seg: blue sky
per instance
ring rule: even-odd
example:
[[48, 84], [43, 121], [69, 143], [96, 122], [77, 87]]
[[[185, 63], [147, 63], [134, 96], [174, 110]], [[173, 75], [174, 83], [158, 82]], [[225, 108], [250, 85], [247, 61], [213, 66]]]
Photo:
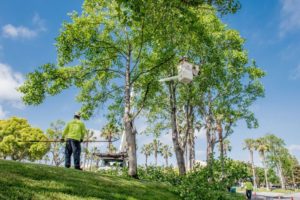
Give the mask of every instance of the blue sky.
[[[243, 139], [251, 137], [257, 138], [267, 133], [274, 133], [285, 140], [288, 148], [300, 161], [300, 142], [298, 133], [300, 129], [300, 48], [300, 0], [242, 0], [242, 8], [236, 15], [229, 15], [222, 18], [223, 22], [227, 24], [229, 28], [237, 29], [246, 40], [246, 48], [249, 53], [249, 57], [255, 59], [258, 65], [266, 71], [267, 75], [263, 80], [266, 91], [266, 97], [256, 102], [252, 108], [255, 112], [260, 124], [259, 129], [249, 130], [241, 121], [231, 137], [233, 149], [229, 156], [241, 160], [249, 160], [248, 152], [242, 150]], [[75, 10], [80, 11], [82, 1], [71, 1], [45, 0], [3, 0], [0, 4], [0, 119], [16, 116], [27, 118], [32, 124], [45, 130], [51, 122], [60, 119], [67, 121], [71, 119], [73, 113], [79, 109], [80, 105], [74, 101], [76, 90], [68, 90], [57, 96], [48, 98], [42, 105], [26, 107], [20, 102], [20, 94], [13, 89], [22, 83], [26, 74], [42, 64], [56, 60], [55, 39], [58, 35], [62, 22], [69, 19], [67, 13]], [[105, 122], [100, 111], [86, 123], [89, 128], [99, 130]], [[205, 160], [205, 137], [199, 132], [197, 142], [197, 159]], [[138, 141], [140, 145], [149, 142], [152, 138], [139, 135]], [[139, 130], [143, 129], [144, 125], [142, 118], [136, 122]], [[167, 135], [162, 138], [164, 143], [170, 143], [171, 137]], [[144, 163], [144, 158], [140, 157], [139, 161]], [[256, 154], [256, 164], [260, 163]]]

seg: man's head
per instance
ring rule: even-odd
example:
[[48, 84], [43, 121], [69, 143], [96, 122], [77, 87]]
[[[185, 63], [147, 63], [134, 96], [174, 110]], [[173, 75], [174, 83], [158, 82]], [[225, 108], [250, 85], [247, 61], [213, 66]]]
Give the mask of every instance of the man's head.
[[80, 119], [81, 115], [81, 113], [80, 112], [76, 112], [74, 115], [74, 119]]

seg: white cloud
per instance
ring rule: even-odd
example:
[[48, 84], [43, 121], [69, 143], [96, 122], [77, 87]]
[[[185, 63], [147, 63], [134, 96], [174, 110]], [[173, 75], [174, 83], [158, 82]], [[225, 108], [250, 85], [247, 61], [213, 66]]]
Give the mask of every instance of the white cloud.
[[6, 113], [3, 109], [1, 105], [0, 106], [0, 119], [4, 119], [6, 117]]
[[25, 38], [29, 39], [34, 37], [37, 36], [37, 31], [33, 30], [30, 30], [29, 28], [21, 26], [17, 27], [14, 26], [10, 24], [6, 24], [2, 29], [3, 35], [4, 37], [13, 38]]
[[24, 79], [21, 73], [16, 72], [12, 71], [10, 67], [8, 65], [1, 63], [0, 64], [0, 101], [7, 101], [13, 103], [19, 102], [21, 99], [21, 95], [16, 89], [23, 83]]
[[281, 0], [281, 6], [282, 4], [281, 13], [280, 32], [280, 36], [284, 36], [287, 32], [295, 31], [300, 29], [300, 11], [299, 13], [300, 7], [300, 1], [298, 0]]
[[291, 72], [290, 77], [291, 80], [296, 80], [300, 78], [300, 64]]
[[14, 39], [18, 38], [22, 38], [29, 39], [33, 38], [37, 36], [39, 32], [43, 31], [47, 31], [46, 30], [44, 23], [44, 19], [43, 21], [38, 14], [35, 14], [32, 20], [33, 25], [34, 23], [35, 28], [33, 29], [23, 26], [15, 26], [11, 24], [7, 24], [2, 27], [2, 35], [5, 37], [10, 38], [14, 38]]
[[298, 145], [292, 144], [294, 145], [291, 145], [288, 147], [290, 151], [300, 151], [300, 145]]

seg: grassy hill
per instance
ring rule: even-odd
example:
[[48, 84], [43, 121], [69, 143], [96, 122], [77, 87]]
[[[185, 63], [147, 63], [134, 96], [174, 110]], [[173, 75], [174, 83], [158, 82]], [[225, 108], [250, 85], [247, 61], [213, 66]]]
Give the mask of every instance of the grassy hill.
[[75, 170], [35, 164], [27, 164], [11, 161], [0, 160], [0, 199], [33, 199], [54, 200], [67, 199], [71, 200], [82, 199], [93, 200], [91, 199], [132, 200], [175, 200], [180, 198], [178, 196], [170, 191], [168, 186], [160, 183], [140, 181], [105, 175], [101, 175], [97, 173], [89, 172], [84, 172]]

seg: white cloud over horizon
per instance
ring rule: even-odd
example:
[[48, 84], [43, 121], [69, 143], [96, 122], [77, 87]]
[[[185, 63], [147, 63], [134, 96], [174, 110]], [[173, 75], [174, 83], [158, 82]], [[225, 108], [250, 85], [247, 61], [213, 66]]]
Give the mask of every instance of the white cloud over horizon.
[[300, 1], [298, 0], [281, 0], [281, 5], [282, 5], [281, 9], [281, 13], [280, 30], [279, 34], [281, 37], [285, 35], [286, 33], [291, 32], [296, 30], [300, 30], [300, 11], [299, 13], [300, 7]]
[[32, 24], [36, 27], [32, 29], [21, 25], [22, 26], [15, 26], [11, 24], [7, 24], [2, 27], [2, 35], [7, 38], [11, 38], [14, 39], [19, 38], [30, 39], [35, 37], [41, 32], [46, 31], [44, 20], [40, 18], [41, 17], [37, 14], [35, 14], [32, 20]]
[[21, 73], [15, 72], [12, 70], [10, 66], [6, 64], [0, 63], [0, 101], [10, 101], [14, 102], [22, 100], [21, 99], [21, 93], [17, 91], [17, 89], [24, 81], [23, 75]]
[[2, 118], [6, 117], [7, 113], [7, 112], [3, 106], [4, 103], [12, 106], [19, 109], [23, 108], [23, 105], [21, 101], [21, 97], [22, 97], [21, 93], [17, 91], [17, 89], [24, 81], [23, 75], [20, 73], [13, 71], [10, 66], [6, 64], [0, 63], [0, 118]]

